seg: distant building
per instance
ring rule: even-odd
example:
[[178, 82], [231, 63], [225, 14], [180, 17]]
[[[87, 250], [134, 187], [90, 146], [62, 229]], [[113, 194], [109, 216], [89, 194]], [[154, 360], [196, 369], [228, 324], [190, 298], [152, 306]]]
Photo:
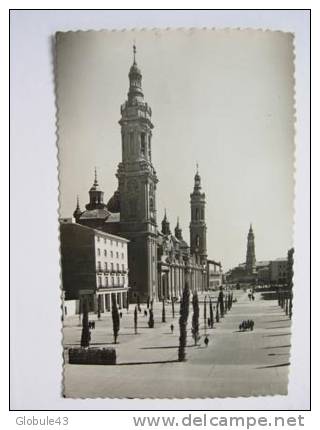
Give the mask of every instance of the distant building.
[[223, 282], [223, 278], [222, 263], [211, 260], [207, 260], [207, 269], [208, 285], [208, 289], [218, 289], [222, 284]]
[[252, 224], [250, 224], [250, 228], [248, 233], [247, 242], [246, 264], [245, 268], [246, 270], [246, 274], [249, 276], [253, 275], [255, 271], [256, 267], [255, 246], [254, 235], [252, 227]]
[[272, 283], [277, 284], [283, 284], [287, 282], [288, 274], [288, 258], [279, 258], [274, 260], [256, 261], [255, 250], [255, 242], [252, 224], [250, 226], [247, 238], [247, 243], [246, 262], [240, 264], [227, 272], [226, 277], [227, 282], [243, 284], [268, 284]]
[[285, 284], [287, 283], [288, 275], [288, 259], [286, 258], [279, 258], [270, 262], [270, 279], [272, 283], [277, 284]]
[[111, 294], [115, 295], [118, 306], [121, 307], [126, 306], [128, 293], [128, 254], [127, 249], [128, 241], [124, 238], [106, 233], [89, 227], [74, 223], [68, 222], [60, 222], [60, 229], [62, 279], [65, 301], [72, 300], [80, 300], [84, 295], [88, 300], [89, 306], [91, 311], [97, 311], [99, 302], [100, 311], [110, 310], [111, 304]]

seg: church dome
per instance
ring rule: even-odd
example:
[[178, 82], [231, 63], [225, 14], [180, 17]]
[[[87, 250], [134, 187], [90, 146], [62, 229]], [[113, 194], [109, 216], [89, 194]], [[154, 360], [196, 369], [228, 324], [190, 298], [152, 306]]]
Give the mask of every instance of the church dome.
[[134, 62], [130, 69], [129, 76], [134, 75], [140, 75], [141, 77], [141, 71], [138, 67], [136, 63]]
[[120, 211], [120, 197], [119, 190], [116, 190], [113, 195], [109, 200], [107, 204], [107, 210], [113, 213], [119, 213]]

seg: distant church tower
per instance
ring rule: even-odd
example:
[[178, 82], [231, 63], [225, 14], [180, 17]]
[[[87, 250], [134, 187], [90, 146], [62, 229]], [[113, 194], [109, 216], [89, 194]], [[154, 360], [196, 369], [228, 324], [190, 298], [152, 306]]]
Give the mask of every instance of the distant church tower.
[[205, 264], [207, 257], [206, 231], [207, 229], [205, 221], [205, 193], [201, 193], [201, 178], [198, 171], [198, 166], [194, 180], [194, 190], [190, 195], [191, 211], [190, 234], [190, 248], [191, 254], [196, 255], [197, 263]]
[[129, 275], [129, 283], [133, 294], [137, 294], [143, 299], [155, 297], [157, 282], [157, 232], [156, 209], [156, 185], [158, 181], [151, 157], [152, 151], [152, 133], [153, 125], [151, 121], [152, 112], [150, 106], [145, 102], [141, 84], [142, 74], [136, 63], [136, 47], [133, 45], [133, 62], [129, 74], [129, 88], [127, 101], [121, 106], [121, 118], [119, 122], [121, 128], [122, 150], [122, 161], [118, 167], [117, 176], [119, 183], [120, 207], [120, 234], [130, 240], [128, 249]]
[[247, 244], [246, 265], [246, 270], [247, 274], [252, 274], [255, 268], [256, 262], [255, 251], [254, 232], [253, 234], [252, 224], [250, 224], [250, 227], [247, 238]]

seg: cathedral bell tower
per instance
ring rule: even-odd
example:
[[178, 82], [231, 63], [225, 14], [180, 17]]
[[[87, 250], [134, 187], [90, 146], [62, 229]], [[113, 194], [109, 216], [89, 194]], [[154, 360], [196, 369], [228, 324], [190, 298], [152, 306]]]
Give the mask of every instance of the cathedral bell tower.
[[253, 230], [252, 228], [252, 224], [250, 224], [250, 227], [247, 238], [247, 243], [246, 264], [246, 271], [248, 275], [252, 275], [256, 265], [255, 248], [255, 242]]
[[197, 263], [204, 264], [206, 263], [207, 257], [206, 231], [207, 229], [205, 221], [205, 193], [201, 193], [201, 178], [198, 171], [198, 165], [197, 170], [194, 179], [194, 190], [190, 195], [191, 211], [190, 234], [190, 248], [191, 254], [196, 256]]
[[152, 112], [150, 107], [144, 100], [142, 89], [142, 74], [136, 63], [136, 48], [134, 44], [133, 49], [133, 63], [129, 72], [129, 89], [125, 103], [121, 107], [121, 118], [119, 122], [121, 127], [122, 159], [118, 167], [117, 176], [119, 183], [120, 209], [120, 234], [130, 240], [128, 249], [129, 271], [129, 282], [133, 296], [138, 295], [143, 299], [154, 297], [156, 293], [157, 277], [157, 245], [156, 241], [157, 235], [156, 208], [156, 186], [158, 181], [155, 170], [152, 164], [152, 131], [154, 126], [151, 121]]

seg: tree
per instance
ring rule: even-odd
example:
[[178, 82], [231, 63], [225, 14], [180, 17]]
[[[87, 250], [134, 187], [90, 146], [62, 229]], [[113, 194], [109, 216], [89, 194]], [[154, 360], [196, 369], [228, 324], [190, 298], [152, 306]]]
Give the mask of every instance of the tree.
[[294, 248], [291, 248], [288, 252], [288, 259], [287, 268], [288, 266], [287, 275], [287, 281], [289, 292], [289, 316], [290, 320], [292, 318], [293, 298], [293, 275], [294, 255]]
[[165, 323], [166, 321], [165, 305], [165, 300], [163, 296], [162, 303], [162, 322]]
[[138, 322], [138, 313], [137, 306], [135, 306], [134, 313], [134, 326], [135, 334], [137, 334]]
[[217, 303], [216, 310], [216, 321], [218, 324], [220, 319], [219, 312], [219, 303]]
[[141, 296], [137, 295], [137, 303], [138, 311], [141, 312], [140, 301], [140, 297]]
[[174, 299], [172, 296], [171, 300], [172, 310], [172, 318], [176, 317], [175, 316], [175, 308], [174, 303]]
[[207, 325], [207, 308], [206, 297], [205, 295], [204, 302], [204, 314], [203, 312], [204, 319], [204, 327], [205, 333], [206, 335]]
[[101, 316], [101, 297], [103, 296], [99, 295], [98, 294], [97, 300], [98, 298], [97, 309], [97, 316], [99, 320]]
[[194, 343], [196, 346], [199, 339], [199, 304], [197, 292], [196, 291], [193, 293], [192, 302], [193, 309], [192, 324], [192, 334], [194, 341]]
[[214, 319], [213, 308], [211, 298], [209, 298], [209, 305], [210, 321], [210, 328], [213, 328], [214, 323]]
[[116, 301], [116, 297], [115, 294], [112, 294], [112, 315], [113, 329], [114, 341], [115, 345], [117, 343], [117, 339], [120, 327], [120, 319], [117, 305]]
[[150, 308], [149, 313], [149, 319], [148, 324], [149, 328], [154, 328], [154, 321], [153, 310], [154, 309]]
[[178, 359], [180, 362], [186, 360], [185, 350], [187, 338], [187, 323], [188, 321], [189, 309], [190, 291], [188, 283], [186, 282], [184, 289], [182, 298], [180, 306], [180, 314], [179, 323], [180, 333], [179, 342]]
[[220, 287], [220, 290], [218, 298], [218, 304], [220, 307], [220, 311], [221, 319], [224, 315], [224, 295], [222, 289], [222, 287]]
[[89, 324], [88, 315], [88, 305], [87, 298], [84, 298], [82, 304], [82, 312], [83, 314], [82, 323], [81, 343], [81, 347], [85, 348], [89, 347], [91, 335], [90, 334]]

